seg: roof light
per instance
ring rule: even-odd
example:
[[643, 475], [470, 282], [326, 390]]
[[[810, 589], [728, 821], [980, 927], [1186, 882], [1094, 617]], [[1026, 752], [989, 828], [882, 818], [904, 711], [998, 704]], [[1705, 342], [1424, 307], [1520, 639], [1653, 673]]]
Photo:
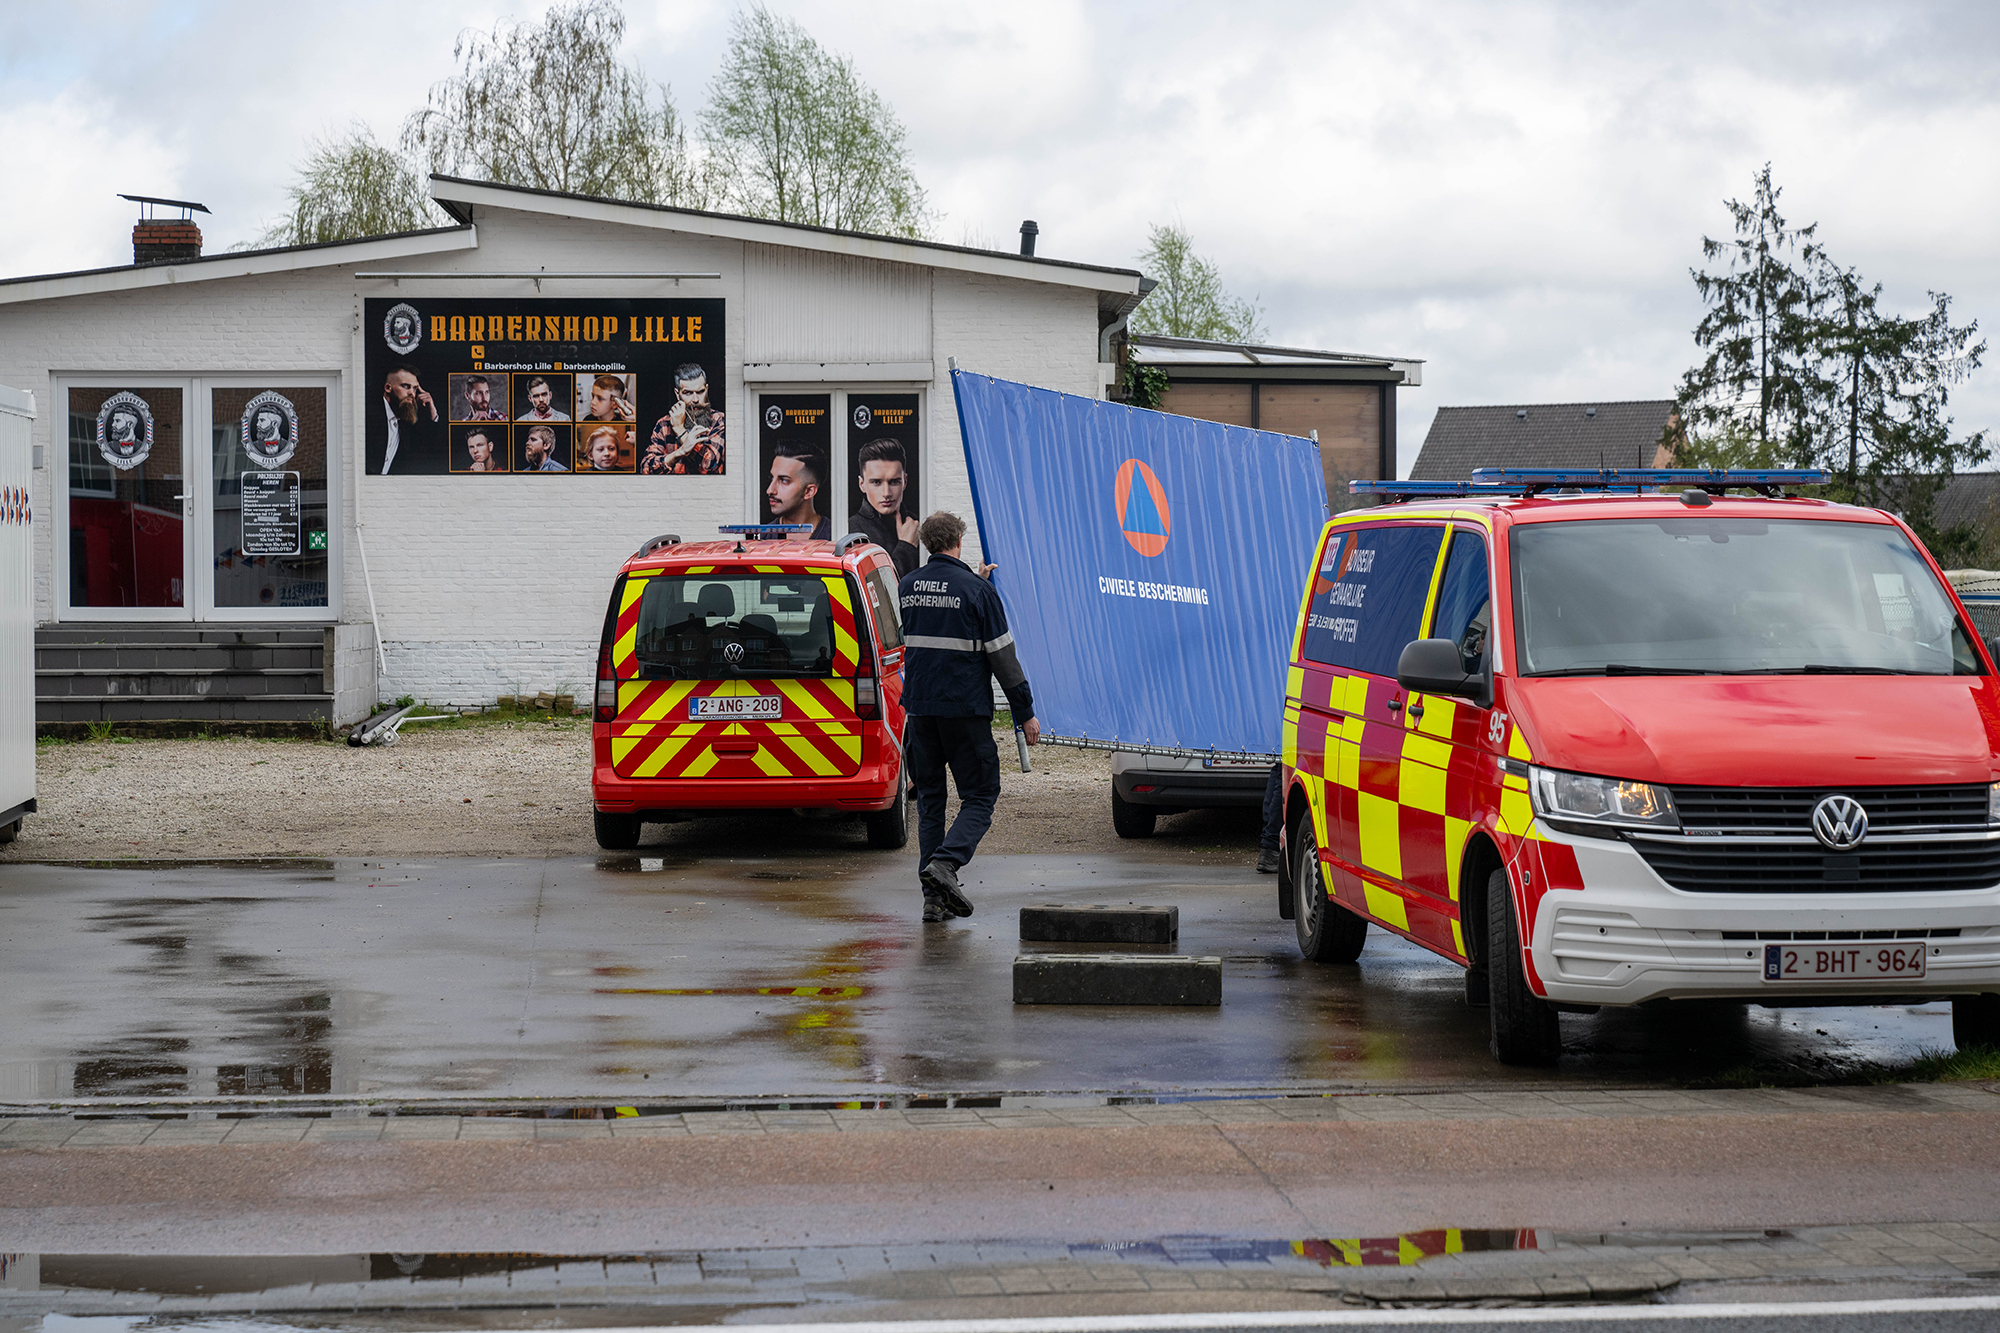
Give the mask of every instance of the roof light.
[[1655, 468], [1651, 469], [1523, 468], [1475, 468], [1469, 481], [1431, 481], [1361, 480], [1349, 482], [1350, 495], [1386, 495], [1393, 501], [1423, 497], [1532, 496], [1543, 491], [1640, 490], [1670, 486], [1692, 486], [1715, 495], [1732, 488], [1751, 488], [1768, 495], [1782, 496], [1784, 487], [1826, 485], [1832, 477], [1825, 469], [1741, 469]]
[[737, 525], [720, 525], [718, 529], [722, 533], [738, 535], [755, 539], [780, 540], [793, 533], [809, 533], [814, 529], [812, 524], [741, 524]]

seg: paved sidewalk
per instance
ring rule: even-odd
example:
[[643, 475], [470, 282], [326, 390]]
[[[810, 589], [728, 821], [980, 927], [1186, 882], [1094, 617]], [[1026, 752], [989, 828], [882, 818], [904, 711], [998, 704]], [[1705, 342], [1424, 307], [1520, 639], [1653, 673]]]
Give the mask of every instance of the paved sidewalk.
[[1983, 1083], [1777, 1091], [1528, 1091], [1262, 1098], [1119, 1106], [1066, 1103], [944, 1108], [710, 1111], [581, 1119], [369, 1113], [218, 1118], [214, 1107], [157, 1118], [40, 1115], [0, 1121], [0, 1252], [0, 1315], [648, 1306], [783, 1310], [798, 1318], [1276, 1309], [1322, 1304], [1697, 1299], [1702, 1292], [1868, 1285], [1905, 1294], [1984, 1293], [2000, 1285], [2000, 1091]]

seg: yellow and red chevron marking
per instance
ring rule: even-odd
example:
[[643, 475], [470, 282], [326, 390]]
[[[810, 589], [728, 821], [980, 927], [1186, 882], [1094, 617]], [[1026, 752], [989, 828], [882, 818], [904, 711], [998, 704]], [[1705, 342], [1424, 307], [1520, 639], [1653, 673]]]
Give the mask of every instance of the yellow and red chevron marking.
[[834, 644], [831, 674], [838, 676], [854, 676], [858, 670], [860, 651], [855, 619], [856, 609], [848, 581], [842, 577], [829, 577], [824, 580], [831, 596], [829, 606]]
[[650, 582], [650, 574], [634, 574], [628, 576], [621, 592], [619, 609], [612, 644], [612, 658], [614, 675], [624, 679], [636, 674], [636, 634], [641, 599]]
[[[636, 778], [688, 778], [833, 777], [854, 774], [861, 762], [861, 726], [854, 716], [854, 684], [849, 680], [802, 680], [677, 682], [620, 681], [619, 713], [610, 738], [614, 770], [621, 776]], [[784, 699], [782, 718], [776, 721], [690, 721], [688, 699], [708, 695], [729, 697], [777, 694]]]

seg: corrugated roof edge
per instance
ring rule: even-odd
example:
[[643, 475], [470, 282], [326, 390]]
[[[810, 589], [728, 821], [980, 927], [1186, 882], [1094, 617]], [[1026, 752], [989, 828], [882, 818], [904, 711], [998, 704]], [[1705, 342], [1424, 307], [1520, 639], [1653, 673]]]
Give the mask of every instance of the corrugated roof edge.
[[1254, 355], [1260, 353], [1287, 356], [1302, 356], [1354, 362], [1358, 361], [1385, 366], [1396, 363], [1425, 364], [1425, 358], [1286, 347], [1256, 344], [1229, 343], [1146, 334], [1132, 334], [1129, 340], [1135, 346], [1158, 346], [1164, 348], [1242, 352]]
[[[1035, 256], [1024, 256], [1004, 250], [990, 250], [933, 241], [846, 230], [822, 226], [672, 206], [498, 183], [433, 173], [430, 180], [530, 196], [604, 204], [702, 219], [786, 229], [816, 234], [914, 247], [948, 253], [1009, 260], [1025, 265], [1055, 267], [1142, 279], [1139, 270]], [[465, 215], [452, 207], [453, 202], [438, 198], [439, 205], [463, 220]]]

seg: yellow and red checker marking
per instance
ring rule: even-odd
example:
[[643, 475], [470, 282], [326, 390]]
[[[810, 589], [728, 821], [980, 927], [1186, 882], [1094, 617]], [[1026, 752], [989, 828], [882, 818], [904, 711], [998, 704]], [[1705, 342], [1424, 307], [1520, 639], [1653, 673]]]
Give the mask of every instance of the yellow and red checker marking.
[[[852, 591], [840, 571], [801, 565], [757, 565], [725, 572], [817, 576], [828, 590], [833, 653], [829, 679], [637, 681], [636, 640], [640, 604], [653, 573], [628, 574], [621, 596], [612, 654], [618, 692], [617, 718], [610, 730], [614, 772], [626, 778], [811, 778], [849, 776], [860, 768], [862, 738], [853, 703], [860, 650]], [[692, 721], [688, 716], [689, 698], [775, 696], [785, 700], [780, 721]], [[714, 566], [677, 571], [692, 574], [718, 572]]]
[[[1302, 602], [1287, 683], [1282, 759], [1305, 792], [1331, 897], [1337, 902], [1447, 957], [1467, 962], [1459, 905], [1465, 849], [1475, 829], [1490, 835], [1507, 865], [1521, 920], [1531, 927], [1541, 895], [1551, 888], [1583, 887], [1572, 849], [1545, 841], [1534, 822], [1526, 778], [1504, 771], [1498, 741], [1486, 732], [1495, 714], [1464, 701], [1414, 693], [1400, 717], [1383, 705], [1400, 692], [1392, 679], [1299, 661], [1307, 608], [1326, 580], [1317, 576]], [[1440, 546], [1421, 625], [1430, 625], [1450, 543], [1448, 531]], [[1504, 757], [1524, 763], [1534, 758], [1519, 728], [1507, 720]], [[1424, 515], [1440, 526], [1490, 531], [1484, 515]], [[1339, 537], [1349, 522], [1330, 522], [1326, 536]], [[1336, 851], [1354, 848], [1360, 864], [1350, 864]], [[1531, 958], [1525, 968], [1534, 989], [1541, 989]]]

